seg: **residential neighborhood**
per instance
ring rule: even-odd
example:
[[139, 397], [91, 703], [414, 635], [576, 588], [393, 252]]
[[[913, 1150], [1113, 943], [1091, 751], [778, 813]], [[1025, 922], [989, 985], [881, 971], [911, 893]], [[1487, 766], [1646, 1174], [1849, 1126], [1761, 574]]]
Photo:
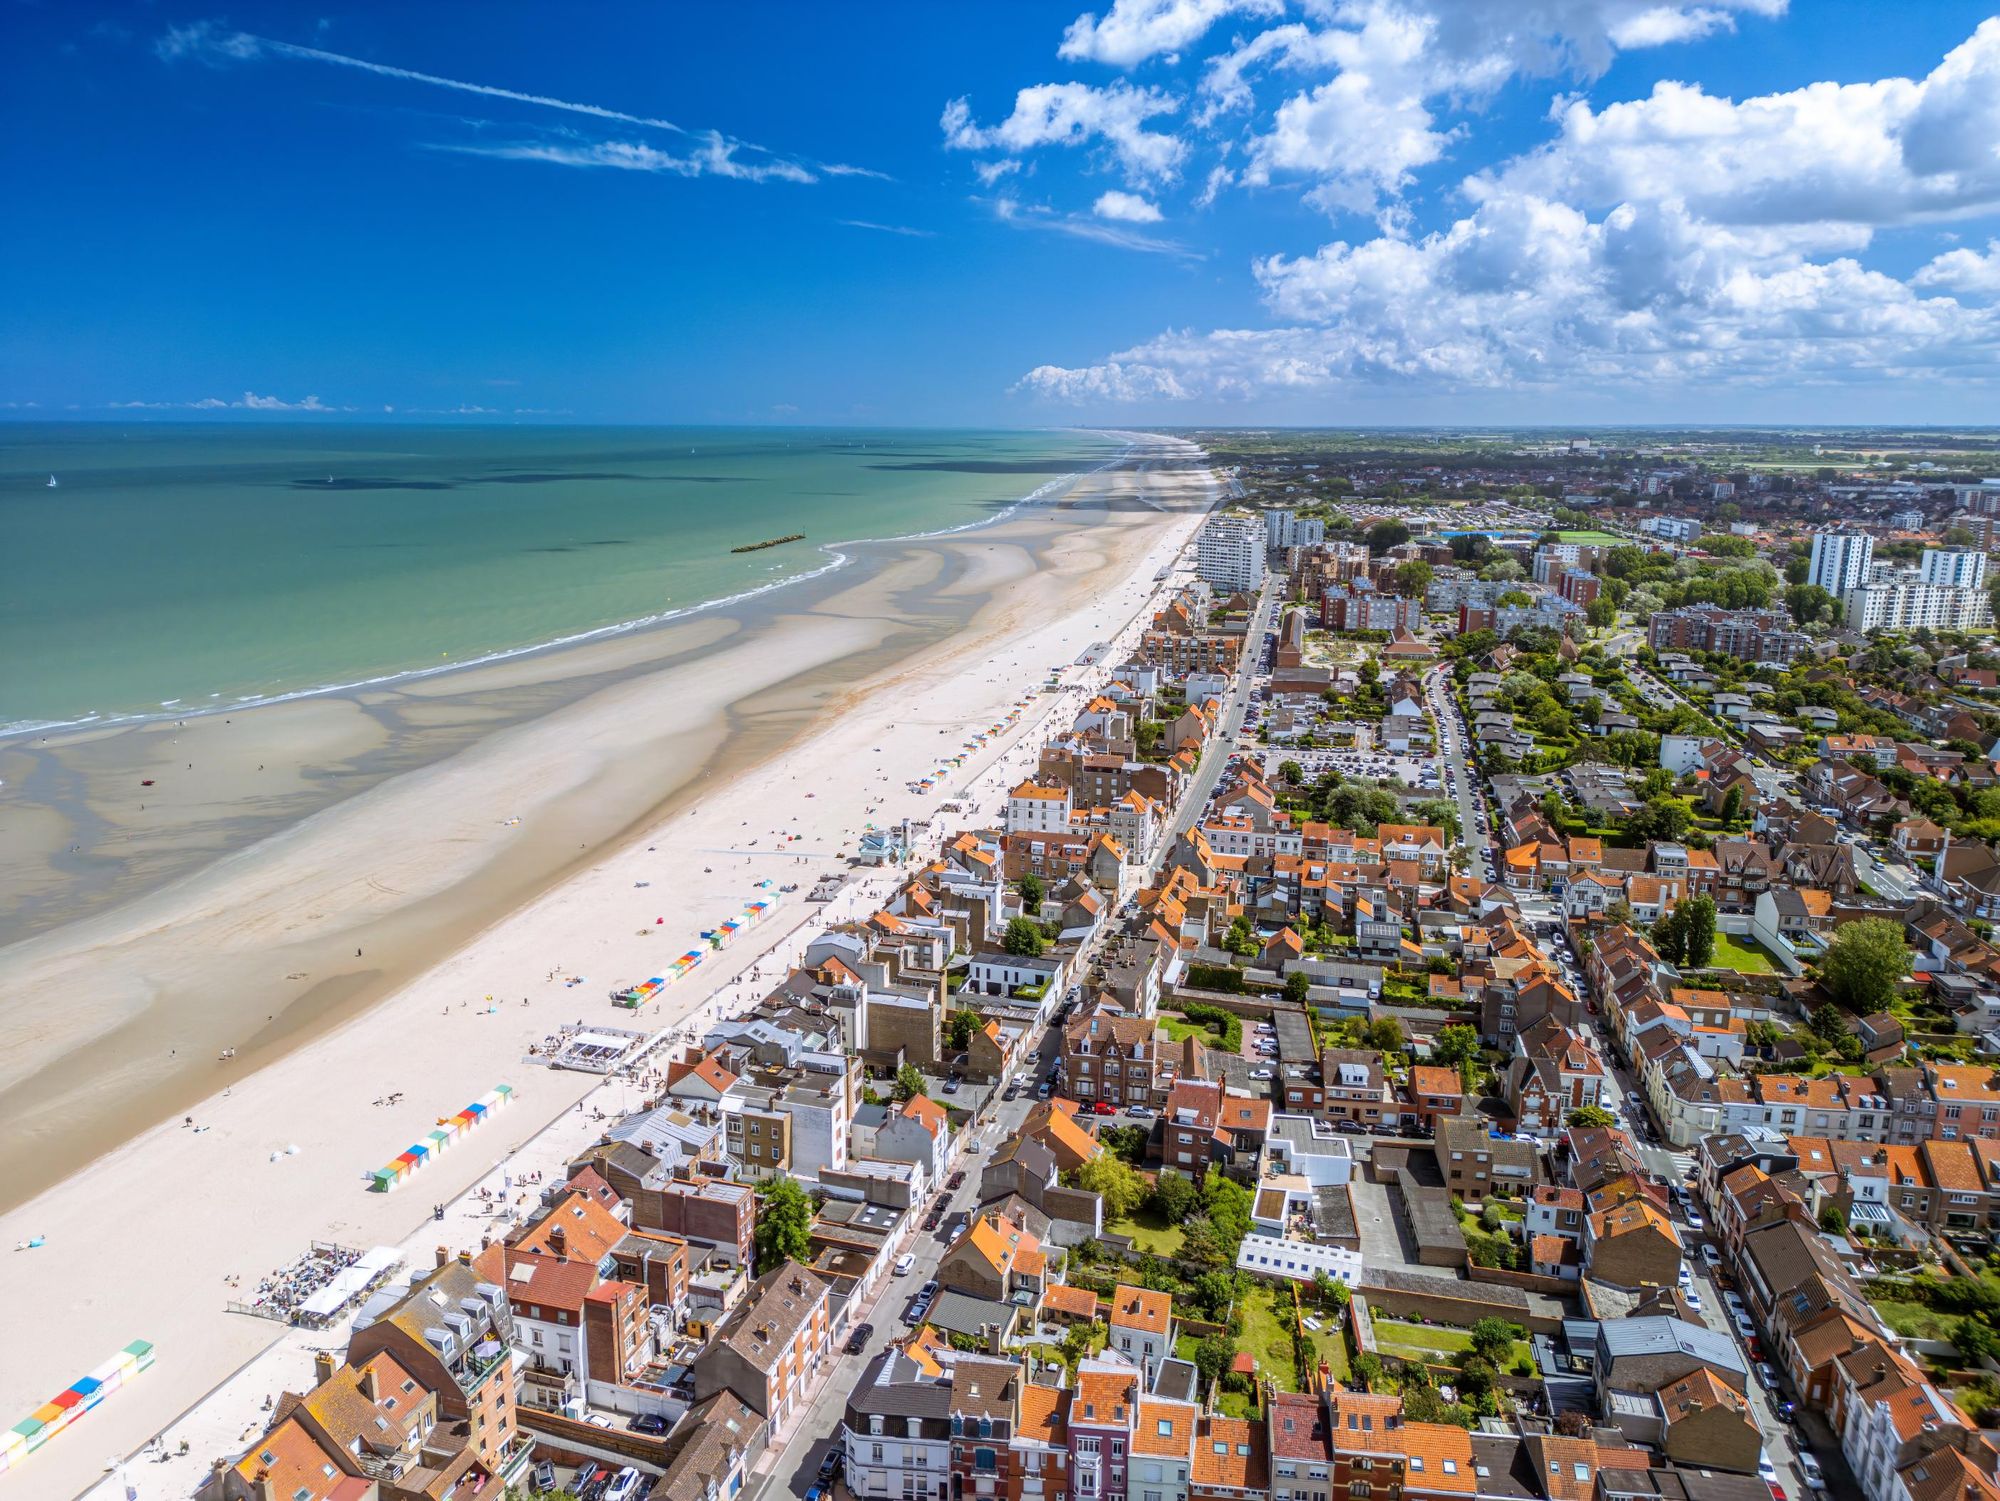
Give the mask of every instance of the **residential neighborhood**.
[[1680, 459], [1527, 448], [1446, 471], [1240, 452], [1231, 487], [1141, 629], [1097, 659], [1086, 690], [980, 818], [908, 833], [886, 898], [818, 931], [754, 1004], [674, 1043], [644, 1077], [645, 1103], [604, 1127], [504, 1230], [376, 1291], [314, 1390], [284, 1395], [260, 1438], [216, 1463], [204, 1497], [479, 1498], [509, 1487], [602, 1499], [1033, 1497], [1048, 1501], [1346, 1501], [1375, 1493], [1549, 1501], [1784, 1501], [1813, 1492], [1884, 1501], [1998, 1501], [2000, 1130], [2000, 686], [1981, 551], [1965, 561], [1964, 518], [2000, 516], [2000, 487], [1914, 485], [1892, 526], [1867, 488]]

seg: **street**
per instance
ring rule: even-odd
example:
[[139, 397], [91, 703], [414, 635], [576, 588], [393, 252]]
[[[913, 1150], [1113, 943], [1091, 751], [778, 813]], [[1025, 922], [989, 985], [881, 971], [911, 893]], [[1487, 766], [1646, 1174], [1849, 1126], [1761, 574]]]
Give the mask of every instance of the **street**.
[[[804, 1410], [791, 1418], [774, 1465], [757, 1473], [745, 1487], [746, 1501], [761, 1501], [765, 1494], [801, 1496], [815, 1483], [822, 1456], [839, 1443], [846, 1400], [871, 1360], [889, 1345], [911, 1333], [902, 1316], [919, 1289], [932, 1278], [949, 1242], [957, 1215], [975, 1208], [987, 1151], [1018, 1131], [1033, 1100], [1031, 1091], [1024, 1089], [1016, 1100], [1001, 1100], [991, 1122], [959, 1133], [951, 1167], [966, 1172], [966, 1181], [949, 1198], [946, 1216], [934, 1233], [921, 1231], [922, 1209], [914, 1210], [915, 1236], [904, 1245], [917, 1259], [907, 1276], [885, 1278], [873, 1305], [856, 1312], [832, 1344], [819, 1376], [819, 1387]], [[873, 1323], [874, 1331], [859, 1354], [845, 1354], [847, 1336], [863, 1322]], [[1034, 1081], [1033, 1063], [1015, 1075], [1027, 1083]]]
[[1475, 787], [1476, 770], [1468, 765], [1466, 754], [1469, 744], [1466, 728], [1452, 694], [1450, 667], [1440, 663], [1426, 674], [1424, 681], [1426, 700], [1437, 728], [1438, 746], [1446, 772], [1446, 789], [1460, 809], [1461, 838], [1472, 855], [1471, 872], [1485, 879], [1493, 879], [1492, 850], [1483, 802]]

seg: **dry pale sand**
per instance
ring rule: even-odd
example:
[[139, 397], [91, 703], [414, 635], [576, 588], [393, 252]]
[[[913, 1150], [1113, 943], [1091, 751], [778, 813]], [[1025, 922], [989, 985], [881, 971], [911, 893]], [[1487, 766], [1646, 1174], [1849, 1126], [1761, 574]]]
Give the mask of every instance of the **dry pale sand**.
[[[572, 1019], [671, 1029], [815, 914], [794, 898], [754, 945], [717, 956], [636, 1022], [605, 999], [613, 985], [657, 973], [766, 879], [805, 882], [843, 862], [864, 822], [918, 816], [1007, 755], [1028, 757], [1061, 697], [1032, 693], [1050, 668], [1132, 626], [1213, 496], [1205, 472], [1174, 467], [1094, 476], [1064, 501], [973, 532], [902, 545], [801, 609], [684, 652], [676, 666], [619, 676], [555, 711], [474, 740], [452, 758], [391, 779], [163, 892], [0, 953], [0, 995], [41, 997], [32, 1024], [9, 1012], [0, 1026], [0, 1059], [48, 1055], [52, 1034], [96, 1035], [86, 1066], [61, 1058], [1, 1091], [8, 1137], [73, 1148], [92, 1111], [192, 1052], [217, 1081], [192, 1118], [153, 1127], [0, 1218], [0, 1246], [45, 1236], [41, 1249], [0, 1254], [0, 1348], [38, 1351], [37, 1359], [0, 1361], [0, 1413], [26, 1412], [135, 1336], [157, 1342], [159, 1366], [0, 1481], [26, 1495], [72, 1495], [281, 1334], [280, 1326], [224, 1311], [230, 1273], [252, 1285], [321, 1239], [357, 1246], [426, 1240], [430, 1204], [454, 1198], [598, 1083], [525, 1063], [527, 1046]], [[395, 1195], [367, 1193], [361, 1176], [501, 1080], [516, 1084], [519, 1102]], [[931, 795], [904, 789], [1029, 694], [1024, 720]], [[454, 930], [459, 946], [371, 1005], [377, 955], [416, 956]], [[909, 641], [961, 618], [935, 602], [947, 590], [979, 603], [971, 625], [910, 657]], [[528, 883], [554, 860], [567, 876], [538, 894]], [[208, 1062], [223, 1045], [243, 1050], [233, 1070]]]

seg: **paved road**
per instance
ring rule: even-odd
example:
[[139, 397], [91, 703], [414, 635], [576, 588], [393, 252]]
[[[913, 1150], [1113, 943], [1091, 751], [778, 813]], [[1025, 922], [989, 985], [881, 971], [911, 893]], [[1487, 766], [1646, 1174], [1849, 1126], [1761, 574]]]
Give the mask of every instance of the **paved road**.
[[874, 1305], [850, 1321], [850, 1330], [862, 1322], [872, 1322], [876, 1328], [860, 1354], [845, 1354], [845, 1334], [830, 1354], [826, 1376], [805, 1411], [792, 1419], [775, 1465], [744, 1486], [745, 1501], [762, 1501], [765, 1496], [802, 1496], [815, 1481], [821, 1458], [839, 1442], [846, 1400], [868, 1364], [884, 1348], [910, 1331], [902, 1316], [920, 1287], [934, 1276], [939, 1261], [949, 1246], [955, 1216], [976, 1207], [980, 1174], [988, 1151], [1018, 1130], [1032, 1101], [1032, 1094], [1025, 1091], [1019, 1099], [999, 1102], [993, 1123], [960, 1134], [961, 1149], [952, 1165], [967, 1172], [967, 1181], [950, 1197], [948, 1214], [935, 1233], [919, 1230], [907, 1248], [917, 1259], [908, 1276], [886, 1278]]
[[1494, 877], [1489, 836], [1483, 825], [1484, 807], [1479, 780], [1480, 773], [1468, 763], [1469, 735], [1452, 693], [1450, 668], [1440, 664], [1425, 675], [1425, 694], [1437, 729], [1438, 744], [1460, 813], [1461, 837], [1473, 855], [1472, 872], [1488, 880]]
[[1194, 826], [1204, 812], [1241, 732], [1252, 686], [1260, 672], [1266, 631], [1273, 628], [1273, 606], [1276, 595], [1276, 579], [1268, 579], [1254, 607], [1239, 667], [1221, 709], [1220, 733], [1204, 756], [1161, 843], [1162, 859], [1178, 837]]
[[1922, 894], [1917, 888], [1917, 881], [1876, 858], [1867, 845], [1857, 839], [1851, 842], [1856, 874], [1862, 882], [1892, 902], [1909, 903]]
[[1765, 1439], [1765, 1452], [1777, 1472], [1777, 1483], [1790, 1498], [1804, 1498], [1811, 1495], [1796, 1464], [1797, 1442], [1795, 1430], [1777, 1416], [1775, 1404], [1784, 1398], [1784, 1392], [1772, 1393], [1757, 1378], [1752, 1357], [1734, 1329], [1720, 1289], [1695, 1250], [1696, 1235], [1683, 1224], [1678, 1228], [1688, 1245], [1694, 1269], [1694, 1283], [1702, 1302], [1701, 1317], [1710, 1329], [1722, 1334], [1735, 1345], [1747, 1368], [1745, 1387], [1753, 1415]]

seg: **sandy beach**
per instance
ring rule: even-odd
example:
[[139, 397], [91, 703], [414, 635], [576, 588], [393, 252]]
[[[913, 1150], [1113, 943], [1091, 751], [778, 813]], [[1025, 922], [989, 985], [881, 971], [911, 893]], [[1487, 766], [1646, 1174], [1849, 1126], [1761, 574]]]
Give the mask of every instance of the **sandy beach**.
[[[371, 785], [183, 879], [0, 951], [0, 995], [34, 998], [0, 1011], [1, 1245], [46, 1241], [0, 1260], [8, 1346], [42, 1352], [35, 1362], [0, 1361], [0, 1411], [26, 1411], [134, 1337], [157, 1343], [158, 1367], [0, 1482], [26, 1494], [73, 1495], [285, 1332], [282, 1325], [225, 1311], [225, 1303], [322, 1240], [358, 1248], [425, 1239], [433, 1202], [453, 1200], [600, 1083], [538, 1066], [527, 1049], [576, 1019], [670, 1031], [712, 1002], [753, 998], [821, 912], [794, 895], [751, 945], [722, 952], [636, 1019], [607, 1002], [610, 988], [654, 974], [740, 905], [758, 880], [802, 883], [843, 868], [863, 825], [926, 815], [983, 776], [982, 797], [1019, 771], [1051, 713], [1075, 697], [1037, 692], [1051, 668], [1132, 626], [1214, 495], [1187, 447], [1150, 439], [1130, 466], [1087, 477], [1066, 494], [966, 533], [859, 548], [856, 566], [772, 595], [763, 609], [720, 611], [578, 649], [573, 660], [523, 658], [374, 694], [301, 701], [75, 747], [122, 781], [149, 758], [214, 766], [205, 811], [176, 809], [180, 838], [206, 840], [248, 800], [303, 798], [295, 734], [361, 765], [420, 730], [453, 748], [397, 774], [355, 770]], [[361, 1175], [503, 1080], [518, 1101], [395, 1195], [367, 1193]], [[906, 787], [1025, 699], [1023, 715], [931, 794]], [[831, 916], [866, 910], [858, 884]], [[762, 980], [730, 989], [754, 965]]]

